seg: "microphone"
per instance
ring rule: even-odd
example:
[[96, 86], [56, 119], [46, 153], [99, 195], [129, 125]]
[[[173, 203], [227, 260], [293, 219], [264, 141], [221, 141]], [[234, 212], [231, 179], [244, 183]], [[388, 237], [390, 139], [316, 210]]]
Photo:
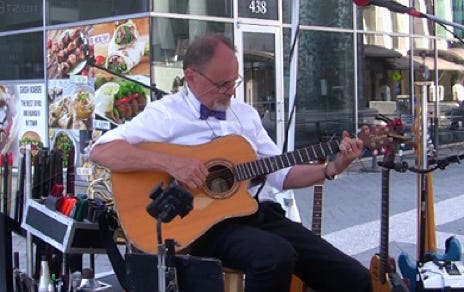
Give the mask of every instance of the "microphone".
[[399, 13], [408, 14], [415, 17], [425, 17], [425, 15], [411, 7], [408, 7], [394, 1], [384, 0], [353, 0], [354, 3], [359, 6], [367, 6], [372, 5], [386, 8], [391, 11], [394, 12]]

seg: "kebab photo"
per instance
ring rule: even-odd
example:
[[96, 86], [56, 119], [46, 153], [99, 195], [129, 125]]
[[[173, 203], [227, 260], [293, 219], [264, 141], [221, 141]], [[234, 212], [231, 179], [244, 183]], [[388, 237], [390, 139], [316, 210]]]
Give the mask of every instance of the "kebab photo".
[[48, 59], [47, 57], [48, 74], [49, 78], [62, 78], [71, 75], [80, 73], [86, 65], [86, 56], [92, 48], [87, 45], [83, 40], [83, 36], [89, 33], [89, 27], [84, 27], [80, 28], [67, 29], [63, 31], [53, 31], [49, 32], [48, 45]]

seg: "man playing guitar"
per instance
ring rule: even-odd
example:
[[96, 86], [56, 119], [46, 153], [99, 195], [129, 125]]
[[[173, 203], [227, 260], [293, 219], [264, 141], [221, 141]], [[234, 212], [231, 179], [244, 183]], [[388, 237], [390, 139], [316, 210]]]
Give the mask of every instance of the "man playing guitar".
[[[128, 238], [137, 247], [148, 252], [157, 252], [149, 249], [155, 245], [155, 237], [150, 237], [147, 244], [136, 242], [137, 237], [152, 236], [155, 223], [145, 225], [144, 220], [150, 220], [144, 211], [148, 198], [148, 192], [137, 179], [141, 177], [150, 179], [150, 173], [164, 173], [166, 176], [153, 176], [149, 184], [153, 187], [159, 183], [158, 178], [166, 183], [173, 180], [189, 189], [194, 195], [193, 210], [182, 219], [174, 219], [171, 236], [180, 243], [179, 251], [195, 255], [219, 258], [225, 266], [245, 272], [245, 291], [282, 292], [288, 291], [293, 273], [317, 291], [371, 291], [370, 272], [357, 261], [339, 250], [301, 225], [286, 218], [280, 204], [270, 201], [265, 189], [256, 198], [252, 189], [249, 196], [247, 181], [256, 174], [266, 174], [268, 183], [279, 190], [308, 187], [323, 179], [332, 179], [361, 155], [363, 143], [360, 139], [352, 138], [345, 132], [336, 149], [336, 158], [325, 165], [311, 165], [306, 162], [312, 159], [318, 160], [332, 154], [333, 147], [317, 147], [283, 156], [262, 125], [259, 114], [252, 106], [233, 98], [236, 88], [242, 80], [238, 73], [238, 62], [233, 45], [229, 39], [219, 35], [208, 35], [192, 42], [183, 60], [184, 77], [186, 84], [179, 92], [162, 98], [147, 105], [144, 111], [128, 122], [106, 133], [97, 141], [90, 154], [91, 160], [110, 169], [113, 174], [113, 192], [122, 227]], [[130, 188], [117, 183], [118, 179], [130, 177]], [[198, 229], [202, 230], [182, 242], [181, 237]], [[125, 218], [126, 213], [132, 215], [133, 221]], [[202, 223], [211, 219], [211, 223], [204, 227]], [[123, 190], [124, 196], [118, 196], [118, 189]], [[162, 231], [169, 230], [169, 223]], [[258, 158], [263, 160], [250, 162]]]

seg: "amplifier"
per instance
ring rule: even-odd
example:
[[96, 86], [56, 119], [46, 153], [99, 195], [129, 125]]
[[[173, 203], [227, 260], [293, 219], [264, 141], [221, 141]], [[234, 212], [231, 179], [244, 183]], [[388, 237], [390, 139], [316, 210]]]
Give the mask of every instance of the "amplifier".
[[464, 292], [464, 267], [462, 263], [458, 261], [443, 261], [435, 260], [424, 263], [419, 269], [420, 282], [418, 291], [460, 291]]

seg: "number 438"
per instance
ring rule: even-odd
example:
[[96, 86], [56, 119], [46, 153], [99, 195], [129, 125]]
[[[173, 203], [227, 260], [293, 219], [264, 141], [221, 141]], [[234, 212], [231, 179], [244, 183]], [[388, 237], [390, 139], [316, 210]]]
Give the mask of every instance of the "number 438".
[[266, 1], [252, 0], [254, 1], [250, 1], [249, 8], [252, 13], [266, 14], [267, 12], [267, 5]]

